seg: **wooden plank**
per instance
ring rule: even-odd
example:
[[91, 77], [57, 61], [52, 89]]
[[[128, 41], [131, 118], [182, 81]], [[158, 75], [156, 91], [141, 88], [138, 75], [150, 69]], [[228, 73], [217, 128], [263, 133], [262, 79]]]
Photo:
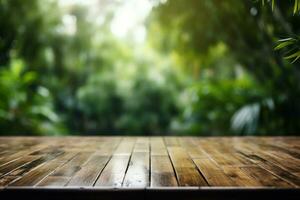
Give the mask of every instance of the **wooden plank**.
[[120, 187], [122, 186], [123, 178], [124, 180], [126, 170], [129, 162], [130, 156], [126, 155], [114, 155], [105, 168], [101, 174], [95, 185], [97, 187], [101, 186], [101, 187], [105, 186], [106, 187]]
[[176, 137], [164, 137], [164, 141], [167, 147], [176, 147], [180, 146], [180, 145]]
[[20, 178], [25, 174], [30, 171], [36, 168], [37, 168], [43, 164], [52, 160], [56, 157], [58, 156], [56, 155], [50, 155], [52, 154], [44, 156], [43, 156], [36, 159], [10, 172], [6, 175], [0, 178], [0, 186], [4, 186], [8, 185], [14, 181]]
[[280, 142], [280, 144], [277, 143], [273, 144], [265, 144], [261, 145], [262, 149], [262, 150], [267, 149], [269, 151], [271, 151], [276, 154], [276, 152], [280, 152], [299, 160], [300, 158], [300, 150], [299, 152], [296, 148], [295, 150], [292, 145], [287, 144], [283, 142]]
[[13, 162], [14, 160], [19, 159], [30, 154], [37, 149], [43, 148], [46, 145], [44, 144], [36, 144], [38, 145], [34, 145], [27, 149], [25, 148], [26, 149], [21, 149], [16, 151], [15, 149], [15, 151], [11, 151], [8, 156], [7, 156], [0, 158], [0, 166], [2, 166], [9, 163], [9, 162]]
[[233, 181], [239, 186], [246, 187], [262, 187], [263, 185], [263, 184], [255, 179], [252, 179], [251, 176], [250, 176], [238, 167], [234, 166], [225, 166], [227, 167], [223, 167], [224, 173]]
[[58, 145], [56, 146], [48, 146], [42, 149], [32, 152], [30, 155], [34, 156], [50, 154], [50, 153], [53, 154], [62, 154], [65, 152], [60, 148], [63, 146]]
[[[119, 144], [120, 143], [120, 139], [118, 138], [112, 137], [114, 138], [102, 138], [104, 139], [96, 143], [95, 144], [95, 155], [107, 156], [111, 156]], [[84, 145], [87, 146], [88, 146], [88, 144]]]
[[117, 148], [114, 153], [114, 155], [125, 155], [130, 156], [133, 148], [135, 144], [136, 140], [136, 138], [127, 137], [129, 138], [124, 138], [121, 142]]
[[188, 137], [189, 138], [180, 138], [179, 142], [180, 144], [186, 151], [192, 159], [203, 158], [208, 158], [208, 154], [202, 149], [201, 145], [198, 144], [194, 141], [197, 139]]
[[164, 140], [160, 137], [154, 137], [150, 139], [151, 149], [151, 156], [166, 156], [168, 155], [166, 147], [164, 143]]
[[[120, 144], [120, 138], [109, 138], [103, 137], [101, 141], [97, 141], [94, 144], [96, 152], [90, 158], [85, 165], [83, 165], [79, 171], [73, 176], [67, 186], [93, 186], [96, 182], [100, 175], [102, 171], [110, 159], [113, 152], [116, 148], [121, 146], [122, 147], [116, 150], [122, 152], [122, 150], [126, 149], [125, 143]], [[129, 140], [127, 140], [126, 144], [128, 145], [133, 141]]]
[[300, 178], [300, 173], [294, 173], [294, 175]]
[[40, 182], [37, 186], [42, 187], [62, 187], [66, 185], [69, 181], [71, 179], [70, 177], [56, 176], [49, 176], [47, 177]]
[[168, 147], [168, 151], [172, 162], [175, 169], [176, 175], [180, 186], [207, 186], [207, 183], [204, 179], [200, 174], [195, 165], [191, 159], [185, 151], [185, 149], [181, 147]]
[[105, 166], [109, 159], [109, 157], [107, 156], [103, 156], [95, 155], [91, 157], [83, 167], [75, 174], [67, 185], [68, 186], [76, 186], [80, 187], [87, 186], [93, 186], [98, 177]]
[[197, 140], [197, 144], [203, 149], [205, 153], [211, 157], [213, 156], [222, 157], [223, 154], [231, 154], [233, 151], [234, 150], [231, 145], [229, 145], [227, 141], [224, 141], [224, 138], [218, 137], [217, 139], [215, 138], [211, 138], [199, 139]]
[[256, 167], [241, 167], [239, 168], [254, 180], [261, 183], [261, 185], [265, 186], [266, 187], [279, 187], [283, 188], [294, 187], [293, 185], [274, 175], [268, 171], [260, 167], [254, 166]]
[[151, 187], [173, 187], [178, 186], [178, 185], [174, 171], [169, 157], [167, 156], [151, 156]]
[[5, 176], [1, 178], [0, 179], [0, 187], [2, 187], [6, 186], [10, 183], [19, 178], [21, 177], [17, 176]]
[[53, 174], [50, 175], [52, 176], [57, 176], [68, 177], [72, 177], [76, 172], [80, 170], [82, 166], [83, 166], [92, 154], [92, 152], [83, 152], [85, 153], [80, 153], [75, 156], [72, 160], [59, 168], [55, 170]]
[[256, 187], [289, 188], [300, 187], [300, 142], [299, 137], [210, 137], [205, 138], [193, 137], [71, 137], [64, 138], [33, 137], [6, 137], [0, 139], [0, 187], [22, 186], [29, 187], [37, 186], [48, 187], [64, 187], [68, 186], [83, 187], [87, 186], [102, 187], [127, 187], [132, 188], [149, 187], [177, 187], [192, 186], [233, 187]]
[[150, 150], [149, 147], [150, 149], [149, 144], [149, 139], [145, 137], [141, 137], [137, 138], [134, 148], [133, 152], [145, 152], [149, 153]]
[[300, 160], [296, 159], [292, 157], [287, 154], [284, 154], [280, 152], [273, 152], [263, 151], [265, 152], [260, 151], [259, 156], [266, 159], [275, 164], [281, 166], [288, 171], [292, 173], [300, 173]]
[[216, 162], [216, 163], [222, 167], [231, 166], [237, 166], [235, 167], [242, 166], [248, 166], [255, 165], [252, 162], [246, 159], [241, 157], [236, 153], [237, 154], [231, 154], [225, 153], [222, 155], [217, 155], [213, 154], [209, 156]]
[[194, 161], [198, 168], [201, 172], [210, 186], [238, 186], [230, 179], [231, 178], [224, 173], [224, 172], [213, 160], [209, 159], [194, 159]]
[[145, 152], [133, 152], [130, 161], [129, 166], [124, 179], [123, 183], [123, 187], [135, 187], [133, 188], [147, 187], [150, 185], [149, 182], [149, 153]]
[[23, 185], [29, 186], [33, 186], [35, 185], [44, 178], [61, 165], [62, 165], [69, 160], [74, 156], [74, 153], [66, 153], [49, 162], [44, 164], [37, 168], [29, 172], [22, 177], [11, 184], [9, 185], [12, 186], [25, 186]]
[[300, 177], [297, 177], [297, 176], [274, 164], [256, 155], [252, 154], [242, 154], [246, 157], [256, 163], [256, 165], [257, 165], [264, 169], [271, 172], [282, 179], [296, 186], [300, 186]]
[[101, 186], [110, 187], [121, 187], [122, 185], [129, 162], [130, 157], [133, 150], [133, 148], [138, 152], [148, 152], [150, 148], [147, 148], [148, 139], [146, 138], [139, 138], [139, 139], [132, 137], [128, 137], [130, 138], [124, 138], [119, 145], [115, 151], [112, 158], [103, 171], [100, 176], [95, 185], [97, 187]]
[[53, 154], [55, 155], [49, 154], [48, 155], [42, 156], [37, 159], [30, 162], [16, 169], [9, 173], [9, 175], [16, 176], [21, 176], [30, 171], [36, 168], [45, 163], [49, 162], [54, 159], [61, 155], [59, 155]]
[[13, 161], [1, 166], [0, 169], [0, 177], [16, 169], [17, 169], [22, 166], [36, 159], [38, 157], [34, 156], [25, 156], [21, 158]]
[[74, 174], [81, 169], [81, 166], [85, 164], [85, 163], [91, 155], [93, 153], [89, 152], [90, 153], [85, 152], [83, 153], [79, 153], [71, 160], [65, 164], [59, 167], [48, 176], [43, 179], [38, 185], [39, 186], [55, 186], [57, 187], [66, 185]]

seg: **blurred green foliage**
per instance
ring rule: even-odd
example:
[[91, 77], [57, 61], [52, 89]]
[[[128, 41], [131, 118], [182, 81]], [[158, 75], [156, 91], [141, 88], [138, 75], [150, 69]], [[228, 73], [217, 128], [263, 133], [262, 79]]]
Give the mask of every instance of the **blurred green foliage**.
[[[130, 40], [117, 38], [111, 31], [111, 22], [117, 9], [118, 3], [107, 4], [108, 10], [102, 9], [101, 24], [91, 17], [89, 8], [76, 3], [65, 10], [54, 0], [0, 0], [0, 135], [26, 134], [31, 135], [91, 134], [162, 135], [170, 134], [189, 135], [227, 135], [238, 134], [257, 135], [296, 134], [300, 127], [300, 77], [299, 59], [291, 56], [292, 62], [283, 58], [298, 50], [299, 15], [290, 1], [277, 1], [271, 6], [262, 5], [261, 1], [211, 0], [183, 0], [156, 1], [146, 22], [148, 31], [146, 41], [139, 45]], [[64, 23], [72, 21], [76, 27], [69, 27]], [[278, 41], [283, 38], [292, 38], [289, 40]], [[286, 48], [285, 52], [277, 51]]]
[[[207, 106], [216, 111], [224, 110], [217, 116], [228, 115], [227, 120], [231, 115], [231, 130], [227, 121], [227, 127], [221, 128], [223, 132], [233, 132], [252, 134], [296, 134], [300, 126], [300, 109], [296, 102], [300, 102], [299, 63], [296, 59], [293, 63], [284, 59], [284, 55], [274, 49], [280, 37], [294, 35], [298, 35], [300, 29], [299, 14], [293, 11], [293, 3], [288, 1], [278, 1], [271, 7], [262, 5], [260, 1], [240, 1], [230, 0], [222, 1], [214, 0], [208, 1], [187, 0], [189, 1], [172, 0], [157, 7], [153, 19], [154, 23], [153, 29], [156, 33], [159, 29], [162, 39], [155, 45], [163, 51], [175, 52], [186, 68], [199, 68], [195, 71], [205, 75], [205, 70], [214, 75], [212, 79], [219, 79], [220, 84], [216, 88], [220, 93], [224, 92], [223, 101], [219, 102], [216, 95], [209, 96], [210, 101], [199, 102], [200, 106], [198, 113], [207, 120], [212, 122], [209, 115], [201, 112]], [[234, 66], [241, 66], [254, 82], [253, 87], [246, 88], [241, 104], [235, 102], [236, 95], [231, 91], [238, 90], [239, 86], [234, 84], [231, 89], [226, 92], [226, 84], [223, 80], [223, 72], [227, 72], [228, 68], [235, 72]], [[230, 114], [224, 109], [218, 109], [218, 105], [226, 106], [226, 96], [232, 97], [229, 101], [236, 105], [235, 112]], [[215, 57], [213, 48], [221, 44], [226, 46], [226, 50], [223, 58], [219, 56]], [[212, 55], [217, 61], [222, 63], [223, 69], [218, 68], [214, 62], [207, 62]], [[234, 80], [239, 77], [227, 75], [228, 79]], [[210, 106], [211, 98], [215, 99], [215, 106]], [[202, 126], [201, 121], [197, 120], [198, 126]], [[228, 63], [228, 57], [232, 57], [232, 61]], [[205, 132], [210, 135], [211, 130]], [[202, 96], [200, 92], [198, 99]]]
[[[209, 134], [210, 135], [230, 135], [235, 132], [230, 129], [232, 117], [238, 109], [245, 105], [245, 102], [255, 101], [263, 96], [262, 92], [252, 89], [258, 86], [246, 78], [241, 79], [233, 80], [220, 80], [214, 81], [208, 80], [202, 81], [198, 83], [188, 91], [188, 100], [183, 117], [183, 123], [181, 127], [185, 127], [186, 131], [190, 132], [196, 135], [200, 132]], [[248, 130], [242, 130], [241, 130], [248, 134]]]
[[21, 60], [13, 60], [11, 64], [6, 68], [0, 69], [0, 94], [1, 98], [0, 105], [0, 131], [4, 134], [16, 134], [14, 135], [23, 134], [63, 134], [63, 127], [58, 117], [53, 108], [53, 99], [48, 89], [42, 86], [34, 87], [34, 80], [36, 82], [37, 74], [31, 71], [26, 71], [24, 64]]

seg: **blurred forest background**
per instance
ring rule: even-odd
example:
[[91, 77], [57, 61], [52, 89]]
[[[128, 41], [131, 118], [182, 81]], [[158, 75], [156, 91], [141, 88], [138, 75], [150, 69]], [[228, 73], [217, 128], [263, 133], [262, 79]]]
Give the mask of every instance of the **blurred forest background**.
[[298, 0], [153, 0], [0, 0], [0, 135], [114, 135], [281, 135], [296, 135], [300, 129], [300, 22], [299, 12], [300, 4]]

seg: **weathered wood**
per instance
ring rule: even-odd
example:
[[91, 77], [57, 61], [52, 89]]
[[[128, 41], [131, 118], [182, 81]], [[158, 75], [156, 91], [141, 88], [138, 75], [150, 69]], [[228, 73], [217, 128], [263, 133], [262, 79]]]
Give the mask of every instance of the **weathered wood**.
[[3, 165], [0, 168], [0, 177], [14, 170], [15, 169], [17, 169], [22, 166], [36, 159], [36, 157], [34, 156], [27, 156], [23, 157], [19, 159], [13, 161]]
[[178, 185], [174, 171], [169, 157], [167, 156], [152, 156], [151, 159], [151, 187], [174, 187]]
[[294, 186], [278, 177], [270, 172], [260, 167], [256, 167], [241, 167], [240, 169], [243, 171], [253, 179], [254, 179], [259, 182], [260, 182], [261, 185], [267, 187], [281, 187], [285, 188], [292, 187]]
[[194, 159], [194, 161], [198, 168], [201, 172], [211, 187], [212, 186], [237, 186], [237, 184], [233, 181], [231, 180], [229, 176], [227, 176], [221, 168], [221, 167], [216, 164], [212, 159], [206, 158], [208, 159]]
[[124, 187], [145, 187], [149, 186], [149, 153], [145, 152], [133, 152], [130, 161], [127, 172], [126, 173], [123, 184]]
[[149, 160], [150, 162], [149, 157], [150, 152], [149, 145], [149, 139], [145, 137], [141, 138], [137, 138], [130, 160], [123, 183], [123, 187], [145, 187], [149, 186]]
[[130, 156], [126, 155], [116, 155], [112, 157], [112, 158], [101, 174], [101, 175], [94, 186], [117, 187], [121, 187], [122, 185], [123, 180], [125, 176], [126, 170], [129, 162]]
[[58, 167], [62, 165], [74, 156], [74, 153], [66, 153], [49, 162], [44, 164], [39, 167], [34, 169], [26, 174], [22, 177], [11, 184], [13, 186], [22, 186], [24, 185], [33, 186], [35, 185], [45, 177], [49, 175], [52, 172]]
[[164, 142], [163, 138], [159, 137], [154, 137], [150, 139], [151, 149], [151, 155], [154, 156], [166, 156], [168, 155], [166, 147], [164, 143]]
[[55, 176], [72, 177], [77, 171], [81, 170], [81, 168], [87, 161], [91, 155], [93, 153], [89, 152], [88, 153], [84, 152], [86, 153], [78, 153], [72, 160], [56, 170], [55, 171], [51, 176]]
[[207, 184], [206, 182], [197, 169], [191, 158], [189, 156], [185, 151], [185, 149], [181, 147], [169, 147], [168, 149], [173, 165], [175, 169], [176, 175], [180, 186], [206, 186]]
[[172, 187], [179, 188], [189, 186], [227, 187], [234, 188], [248, 187], [271, 188], [300, 188], [300, 137], [208, 137], [204, 138], [198, 137], [66, 137], [62, 138], [40, 137], [0, 137], [0, 187], [41, 187], [45, 188], [50, 187], [60, 188], [67, 187], [77, 188], [84, 187], [109, 188], [113, 187], [130, 189]]
[[230, 167], [223, 167], [224, 173], [234, 181], [238, 186], [249, 187], [262, 187], [263, 185], [257, 180], [252, 178], [245, 172], [238, 167], [234, 166], [233, 167], [229, 166]]
[[70, 178], [71, 177], [55, 176], [49, 176], [47, 177], [40, 182], [39, 183], [37, 186], [42, 187], [60, 187], [64, 186], [69, 182]]
[[133, 148], [135, 144], [136, 140], [136, 138], [124, 138], [117, 148], [114, 153], [114, 155], [129, 155], [130, 157]]
[[93, 185], [97, 179], [101, 172], [101, 171], [109, 160], [109, 157], [105, 156], [93, 155], [86, 164], [75, 174], [67, 185], [70, 186], [93, 186]]

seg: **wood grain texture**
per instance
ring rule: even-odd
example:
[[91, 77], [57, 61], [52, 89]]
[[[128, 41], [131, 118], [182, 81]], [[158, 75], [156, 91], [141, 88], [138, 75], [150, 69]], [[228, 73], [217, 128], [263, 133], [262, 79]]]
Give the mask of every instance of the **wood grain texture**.
[[300, 188], [300, 137], [294, 137], [174, 137], [54, 137], [0, 137], [0, 187], [50, 187], [61, 188], [66, 187], [125, 188], [193, 187], [216, 187], [245, 188], [249, 187], [270, 188]]
[[114, 155], [108, 164], [105, 168], [101, 175], [97, 181], [95, 186], [110, 187], [121, 187], [122, 185], [123, 180], [125, 176], [126, 170], [129, 163], [130, 156], [128, 155]]
[[149, 138], [138, 138], [135, 144], [126, 173], [123, 183], [123, 187], [132, 187], [137, 188], [146, 187], [150, 185], [149, 180], [149, 176], [150, 172], [149, 167], [150, 158], [149, 156], [150, 152], [149, 143]]
[[212, 159], [206, 158], [204, 159], [195, 159], [194, 161], [200, 171], [203, 175], [207, 181], [209, 185], [218, 186], [237, 186], [237, 185], [230, 177], [225, 174], [222, 168], [215, 163]]
[[177, 182], [176, 178], [172, 165], [170, 158], [167, 156], [151, 156], [151, 187], [174, 187], [178, 185]]
[[19, 179], [12, 183], [11, 185], [14, 186], [22, 186], [24, 185], [33, 186], [35, 185], [45, 177], [47, 176], [57, 168], [66, 162], [74, 156], [74, 153], [66, 153], [49, 162], [47, 162], [39, 167], [38, 167], [27, 173]]
[[105, 166], [109, 159], [109, 157], [105, 156], [93, 155], [89, 160], [72, 178], [68, 184], [68, 186], [93, 186], [93, 185], [97, 179], [101, 172], [101, 171]]
[[185, 151], [186, 150], [182, 147], [169, 147], [168, 150], [170, 156], [174, 167], [175, 169], [176, 175], [180, 186], [207, 186], [207, 184], [205, 180], [202, 176], [197, 169], [197, 168], [193, 161]]

